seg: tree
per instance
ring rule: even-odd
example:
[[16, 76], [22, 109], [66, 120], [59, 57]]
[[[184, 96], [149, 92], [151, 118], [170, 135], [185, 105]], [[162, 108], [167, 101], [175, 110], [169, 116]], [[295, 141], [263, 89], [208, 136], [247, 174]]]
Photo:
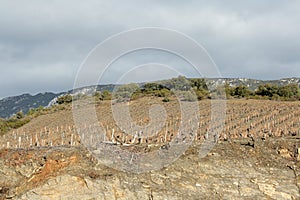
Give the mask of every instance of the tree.
[[134, 83], [132, 83], [130, 84], [122, 85], [117, 87], [113, 94], [114, 98], [121, 99], [130, 99], [133, 94], [139, 92], [140, 92], [140, 88], [138, 84]]
[[226, 98], [229, 98], [235, 95], [235, 88], [230, 86], [227, 82], [225, 85], [225, 88]]
[[171, 79], [173, 83], [175, 91], [176, 90], [187, 91], [191, 89], [191, 84], [190, 82], [186, 77], [182, 76], [178, 76], [178, 78], [175, 78]]
[[155, 91], [155, 96], [162, 97], [169, 97], [171, 95], [171, 91], [169, 89], [165, 88]]
[[192, 78], [191, 80], [190, 78], [191, 85], [192, 87], [196, 87], [197, 90], [203, 90], [203, 89], [208, 91], [208, 88], [206, 84], [205, 79], [201, 78]]
[[111, 92], [107, 91], [109, 90], [105, 90], [101, 93], [101, 97], [102, 99], [100, 100], [111, 100], [112, 99], [112, 95]]
[[153, 93], [155, 91], [160, 90], [166, 88], [166, 87], [160, 84], [156, 83], [146, 83], [143, 87], [143, 92], [147, 93], [150, 94], [148, 93]]
[[182, 76], [178, 76], [177, 78], [173, 78], [169, 80], [161, 81], [161, 84], [170, 89], [173, 89], [183, 91], [187, 91], [191, 89], [192, 85], [191, 83], [186, 77]]
[[272, 97], [273, 95], [278, 93], [278, 86], [269, 84], [261, 84], [263, 85], [259, 85], [259, 86], [255, 93], [258, 95], [263, 96], [265, 96]]
[[283, 97], [290, 98], [298, 98], [300, 95], [299, 88], [297, 84], [290, 84], [279, 88], [278, 94]]
[[252, 93], [249, 89], [248, 87], [244, 86], [237, 86], [234, 90], [234, 95], [238, 97], [246, 97], [250, 96], [251, 92]]
[[277, 85], [265, 84], [261, 85], [260, 84], [255, 93], [258, 95], [262, 96], [266, 96], [270, 98], [270, 99], [274, 99], [278, 100], [281, 98], [285, 99], [286, 100], [293, 100], [300, 99], [300, 93], [299, 88], [297, 84], [291, 84], [283, 86], [278, 87]]
[[207, 98], [209, 96], [209, 92], [207, 90], [203, 89], [200, 88], [199, 90], [195, 90], [195, 94], [196, 94], [198, 100], [201, 100]]

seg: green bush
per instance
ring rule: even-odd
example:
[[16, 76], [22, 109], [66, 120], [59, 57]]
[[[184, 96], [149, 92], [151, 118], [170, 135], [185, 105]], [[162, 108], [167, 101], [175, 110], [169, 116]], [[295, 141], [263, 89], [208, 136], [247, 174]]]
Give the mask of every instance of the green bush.
[[281, 100], [281, 98], [278, 94], [274, 94], [271, 98], [271, 100], [273, 100], [277, 101]]
[[0, 135], [2, 135], [8, 131], [9, 129], [9, 128], [5, 119], [0, 118]]
[[194, 87], [198, 90], [204, 90], [208, 91], [208, 87], [207, 87], [205, 79], [201, 78], [192, 78], [191, 80], [190, 78], [191, 85], [194, 89]]
[[162, 88], [166, 88], [166, 87], [160, 84], [156, 83], [148, 83], [144, 84], [142, 91], [143, 93], [150, 94], [154, 94], [155, 91], [158, 91], [164, 89]]
[[204, 99], [208, 97], [209, 93], [208, 91], [203, 89], [198, 89], [200, 90], [196, 90], [195, 93], [196, 95], [198, 100], [200, 100]]
[[241, 97], [248, 97], [252, 94], [252, 90], [251, 92], [248, 87], [244, 86], [237, 86], [236, 88], [235, 86], [234, 92], [234, 96]]
[[279, 86], [268, 84], [261, 84], [263, 85], [259, 85], [259, 86], [255, 92], [255, 94], [264, 97], [269, 97], [269, 99], [278, 100], [278, 99], [285, 100], [292, 100], [292, 101], [296, 100], [300, 100], [300, 93], [299, 88], [297, 84], [291, 84], [283, 86], [277, 87]]
[[12, 129], [16, 129], [26, 124], [30, 121], [30, 118], [24, 115], [22, 111], [19, 112], [10, 118], [8, 119], [4, 119], [0, 118], [0, 134], [2, 135], [6, 133], [10, 130]]
[[155, 91], [154, 95], [155, 93], [155, 96], [162, 97], [167, 97], [171, 95], [171, 91], [169, 89], [165, 88]]
[[65, 95], [64, 95], [60, 97], [58, 97], [56, 102], [59, 104], [62, 104], [71, 103], [73, 99], [73, 97], [69, 94]]
[[34, 108], [30, 109], [27, 113], [28, 116], [32, 116], [35, 117], [39, 115], [45, 108], [42, 106], [37, 107], [39, 108]]
[[162, 101], [165, 102], [169, 102], [171, 100], [167, 97], [165, 97], [165, 99], [164, 97]]
[[22, 111], [20, 111], [16, 113], [15, 116], [16, 119], [23, 119], [25, 115], [24, 114]]
[[7, 122], [8, 127], [11, 129], [16, 129], [23, 126], [24, 125], [30, 122], [30, 119], [28, 118], [24, 118], [26, 119], [17, 120], [13, 119], [9, 119]]
[[138, 91], [137, 91], [133, 93], [130, 99], [132, 100], [136, 100], [144, 96], [142, 92]]
[[111, 100], [112, 99], [112, 95], [111, 92], [107, 91], [109, 90], [104, 90], [101, 94], [101, 100]]
[[113, 98], [116, 99], [121, 102], [122, 101], [126, 99], [136, 99], [143, 95], [141, 95], [141, 90], [138, 84], [134, 83], [129, 84], [123, 85], [116, 87], [116, 88], [113, 94]]

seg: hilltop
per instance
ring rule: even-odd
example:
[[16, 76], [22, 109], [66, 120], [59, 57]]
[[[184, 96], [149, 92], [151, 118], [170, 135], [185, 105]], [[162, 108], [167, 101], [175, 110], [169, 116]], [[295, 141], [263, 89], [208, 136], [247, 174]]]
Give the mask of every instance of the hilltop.
[[[31, 109], [35, 109], [41, 106], [46, 107], [55, 103], [58, 97], [63, 95], [70, 94], [78, 94], [87, 95], [91, 93], [95, 90], [101, 92], [106, 90], [112, 92], [117, 85], [111, 84], [103, 85], [85, 87], [67, 91], [59, 93], [40, 93], [36, 95], [25, 94], [17, 96], [4, 98], [5, 99], [0, 99], [0, 118], [8, 118], [20, 111], [27, 113]], [[219, 84], [223, 84], [227, 83], [230, 87], [245, 86], [254, 91], [260, 85], [267, 84], [271, 84], [279, 86], [284, 86], [289, 84], [293, 84], [300, 85], [300, 78], [286, 78], [278, 80], [265, 80], [267, 81], [253, 79], [243, 78], [207, 78], [206, 81], [207, 85], [215, 86]], [[141, 83], [138, 85], [143, 85], [146, 83]]]

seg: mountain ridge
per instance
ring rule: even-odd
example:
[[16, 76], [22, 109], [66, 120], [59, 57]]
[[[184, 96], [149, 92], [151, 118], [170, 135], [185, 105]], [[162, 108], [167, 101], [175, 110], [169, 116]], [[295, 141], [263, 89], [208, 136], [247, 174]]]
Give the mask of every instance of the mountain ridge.
[[[8, 118], [14, 114], [20, 111], [27, 113], [30, 109], [37, 108], [41, 106], [46, 107], [53, 104], [53, 103], [59, 96], [67, 94], [91, 94], [94, 90], [101, 91], [105, 90], [112, 91], [117, 84], [105, 84], [99, 85], [90, 86], [69, 90], [65, 92], [56, 93], [50, 92], [45, 92], [34, 95], [27, 93], [15, 96], [7, 97], [0, 100], [0, 118]], [[274, 84], [280, 86], [290, 84], [296, 84], [300, 87], [300, 78], [290, 77], [292, 78], [284, 78], [277, 80], [263, 80], [247, 78], [205, 78], [207, 83], [211, 85], [228, 83], [230, 86], [234, 86], [243, 85], [249, 87], [249, 89], [254, 90], [261, 84]]]

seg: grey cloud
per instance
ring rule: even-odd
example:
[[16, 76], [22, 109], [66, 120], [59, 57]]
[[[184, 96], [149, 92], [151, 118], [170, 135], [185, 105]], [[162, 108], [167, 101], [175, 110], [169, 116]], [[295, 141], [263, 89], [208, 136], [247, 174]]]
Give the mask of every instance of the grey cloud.
[[[143, 1], [139, 0], [131, 1], [98, 1], [94, 0], [82, 1], [77, 0], [60, 1], [56, 0], [48, 2], [36, 0], [25, 1], [5, 0], [0, 2], [0, 73], [0, 98], [25, 92], [58, 91], [70, 89], [80, 65], [92, 48], [111, 35], [132, 28], [146, 26], [166, 27], [180, 31], [192, 37], [206, 48], [220, 69], [223, 76], [228, 77], [247, 77], [265, 79], [274, 79], [293, 76], [300, 76], [300, 62], [299, 58], [300, 46], [300, 28], [298, 24], [300, 20], [300, 1], [290, 1], [271, 0], [263, 1], [238, 1], [194, 0], [186, 2], [165, 0]], [[120, 72], [118, 65], [106, 76], [111, 77], [116, 73]], [[126, 65], [135, 64], [129, 60], [125, 61]], [[138, 70], [140, 77], [142, 71]], [[137, 72], [132, 77], [136, 77]]]

